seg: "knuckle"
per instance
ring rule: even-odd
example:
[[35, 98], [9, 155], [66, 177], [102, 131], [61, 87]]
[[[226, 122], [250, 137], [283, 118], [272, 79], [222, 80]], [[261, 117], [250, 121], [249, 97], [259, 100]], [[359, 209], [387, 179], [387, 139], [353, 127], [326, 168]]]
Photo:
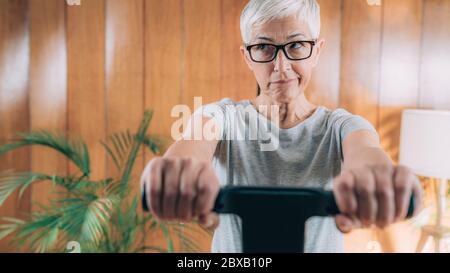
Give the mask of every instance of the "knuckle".
[[357, 211], [357, 206], [355, 202], [350, 202], [348, 209], [350, 211], [347, 211], [351, 214], [355, 214]]
[[194, 159], [191, 157], [183, 157], [182, 160], [184, 166], [192, 166], [194, 163]]
[[350, 192], [354, 189], [353, 188], [350, 182], [349, 182], [345, 180], [344, 180], [339, 183], [338, 183], [337, 187], [339, 191], [346, 193]]
[[194, 195], [194, 189], [193, 191], [192, 187], [182, 187], [184, 188], [180, 188], [180, 194], [181, 198], [186, 199], [192, 199]]
[[401, 171], [406, 172], [410, 172], [410, 168], [404, 165], [399, 165], [398, 167]]
[[377, 196], [382, 198], [384, 199], [388, 199], [393, 198], [393, 193], [391, 189], [387, 187], [383, 187], [379, 189], [377, 189]]
[[212, 193], [212, 189], [210, 184], [208, 183], [204, 184], [204, 185], [199, 187], [199, 193], [202, 195], [206, 195]]
[[160, 192], [160, 190], [155, 187], [150, 187], [150, 194], [152, 198], [157, 198], [155, 197], [159, 196]]
[[406, 183], [396, 183], [396, 185], [394, 185], [394, 188], [396, 192], [400, 192], [402, 193], [406, 191], [408, 187], [407, 187]]
[[167, 200], [172, 200], [176, 198], [177, 193], [175, 189], [173, 188], [175, 187], [167, 187], [165, 190], [164, 194], [165, 196], [165, 198], [169, 199]]
[[365, 184], [366, 185], [359, 186], [357, 189], [358, 193], [364, 197], [366, 198], [370, 197], [375, 193], [375, 189], [371, 185]]
[[163, 163], [164, 162], [162, 158], [160, 157], [156, 157], [151, 160], [148, 167], [149, 167], [148, 170], [150, 173], [156, 170], [160, 170]]

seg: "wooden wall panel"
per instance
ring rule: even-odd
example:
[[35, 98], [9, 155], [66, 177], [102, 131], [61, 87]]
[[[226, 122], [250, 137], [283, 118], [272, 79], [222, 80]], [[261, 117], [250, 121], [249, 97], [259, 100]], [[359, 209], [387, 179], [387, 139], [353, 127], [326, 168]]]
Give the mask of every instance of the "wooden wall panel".
[[[67, 90], [66, 86], [67, 78], [67, 64], [64, 2], [57, 0], [29, 0], [30, 50], [30, 126], [32, 130], [41, 129], [50, 130], [57, 133], [66, 133], [66, 116]], [[65, 175], [67, 170], [67, 160], [61, 155], [44, 147], [33, 147], [31, 151], [31, 167], [33, 171], [54, 175]], [[33, 185], [31, 200], [47, 205], [53, 186], [49, 183], [41, 183]], [[37, 206], [32, 204], [34, 210]]]
[[[90, 150], [92, 174], [92, 178], [97, 179], [101, 179], [105, 177], [105, 164], [106, 155], [103, 148], [98, 141], [105, 138], [106, 119], [105, 114], [105, 48], [105, 4], [104, 0], [97, 0], [93, 1], [83, 1], [81, 6], [66, 6], [67, 12], [67, 43], [68, 65], [68, 123], [70, 135], [74, 137], [81, 136], [87, 143]], [[75, 171], [74, 166], [71, 166], [70, 171]]]
[[[154, 110], [153, 120], [150, 127], [150, 132], [161, 136], [170, 143], [172, 142], [170, 132], [172, 124], [176, 119], [171, 117], [171, 111], [174, 106], [181, 103], [182, 71], [184, 60], [182, 51], [183, 23], [183, 2], [179, 0], [168, 0], [163, 2], [158, 0], [147, 0], [145, 3], [145, 107]], [[151, 157], [150, 153], [146, 153], [146, 158], [148, 161]]]
[[421, 65], [420, 107], [424, 108], [446, 110], [450, 110], [450, 79], [449, 75], [450, 67], [450, 1], [444, 0], [424, 0], [424, 9], [423, 44]]
[[366, 1], [352, 0], [343, 0], [342, 27], [342, 42], [340, 88], [339, 106], [344, 108], [353, 113], [361, 115], [370, 121], [374, 126], [378, 126], [377, 113], [379, 78], [380, 48], [382, 19], [381, 14], [381, 7], [373, 7], [368, 5]]
[[322, 105], [332, 109], [337, 108], [339, 101], [339, 79], [340, 75], [341, 31], [342, 9], [342, 1], [340, 0], [336, 1], [320, 0], [319, 3], [321, 11], [321, 37], [325, 39], [325, 46], [321, 54], [318, 66], [314, 69], [312, 77], [306, 92], [307, 98], [317, 105]]
[[221, 13], [221, 0], [184, 0], [184, 34], [183, 38], [184, 42], [183, 51], [183, 77], [182, 102], [193, 109], [193, 101], [196, 96], [202, 97], [203, 105], [220, 99], [220, 55], [221, 51], [220, 36], [221, 23], [220, 19]]
[[398, 125], [401, 121], [401, 113], [404, 108], [414, 108], [418, 106], [419, 84], [421, 43], [422, 27], [422, 0], [386, 0], [383, 4], [383, 31], [381, 65], [381, 71], [379, 97], [379, 133], [384, 147], [394, 161], [398, 161], [400, 129]]
[[[118, 132], [122, 132], [128, 130], [135, 133], [143, 116], [144, 104], [144, 2], [141, 0], [108, 0], [106, 4], [106, 64], [105, 68], [106, 78], [106, 96], [107, 126], [106, 131], [108, 135]], [[139, 188], [138, 179], [143, 168], [144, 158], [140, 157], [136, 162], [133, 172], [133, 191], [136, 195]], [[113, 176], [118, 174], [111, 159], [107, 159], [107, 172], [108, 176]]]
[[228, 97], [237, 101], [254, 97], [256, 93], [257, 84], [252, 72], [249, 69], [240, 51], [240, 47], [243, 43], [240, 32], [240, 15], [248, 0], [221, 0], [221, 29], [220, 42], [221, 48], [220, 57], [220, 98]]
[[[28, 89], [29, 47], [29, 38], [27, 26], [27, 1], [19, 0], [13, 1], [0, 1], [0, 143], [4, 143], [14, 138], [17, 132], [29, 131], [29, 117], [28, 106], [29, 100]], [[30, 166], [29, 149], [23, 148], [0, 157], [0, 171], [10, 170], [15, 171], [28, 171]], [[20, 200], [17, 193], [12, 194], [0, 208], [0, 216], [23, 217], [30, 210], [29, 191], [27, 191]], [[0, 242], [0, 252], [12, 250], [8, 245], [7, 237]]]

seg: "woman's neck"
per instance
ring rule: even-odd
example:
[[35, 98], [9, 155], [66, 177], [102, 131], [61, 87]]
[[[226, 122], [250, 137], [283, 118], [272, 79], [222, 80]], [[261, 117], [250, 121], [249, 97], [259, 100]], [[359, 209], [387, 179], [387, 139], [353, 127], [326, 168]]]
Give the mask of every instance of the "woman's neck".
[[[279, 119], [279, 128], [291, 128], [305, 120], [313, 114], [317, 107], [317, 106], [309, 102], [302, 92], [301, 94], [294, 98], [293, 98], [286, 102], [281, 102], [274, 98], [264, 94], [262, 94], [255, 98], [250, 100], [253, 105], [256, 109], [259, 112], [263, 115], [268, 119], [276, 123], [276, 119]], [[267, 109], [267, 111], [259, 111], [262, 109]], [[272, 112], [278, 109], [278, 112]], [[272, 107], [277, 106], [279, 107]]]

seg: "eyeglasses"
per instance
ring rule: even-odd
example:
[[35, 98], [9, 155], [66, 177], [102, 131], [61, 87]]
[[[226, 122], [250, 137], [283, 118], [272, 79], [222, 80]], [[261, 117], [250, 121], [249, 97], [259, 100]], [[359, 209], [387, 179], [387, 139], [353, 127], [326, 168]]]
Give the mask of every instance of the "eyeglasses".
[[248, 51], [252, 60], [258, 63], [266, 63], [271, 62], [275, 59], [278, 54], [278, 51], [281, 49], [289, 60], [297, 61], [307, 59], [311, 57], [313, 49], [316, 43], [316, 39], [312, 41], [294, 41], [283, 45], [267, 44], [262, 43], [258, 44], [248, 45], [246, 48]]

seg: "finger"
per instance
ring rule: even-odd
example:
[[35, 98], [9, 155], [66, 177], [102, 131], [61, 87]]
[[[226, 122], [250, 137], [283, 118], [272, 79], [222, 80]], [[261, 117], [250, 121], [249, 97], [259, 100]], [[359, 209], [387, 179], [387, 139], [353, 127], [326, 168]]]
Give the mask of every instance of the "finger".
[[182, 165], [180, 160], [169, 159], [165, 161], [163, 168], [164, 169], [163, 174], [163, 201], [162, 199], [163, 207], [163, 215], [164, 219], [169, 220], [174, 220], [176, 215], [176, 205], [178, 196], [179, 182], [179, 178], [181, 170]]
[[146, 188], [147, 200], [149, 197], [150, 211], [155, 217], [159, 219], [162, 215], [162, 159], [159, 157], [153, 159], [149, 165], [149, 173], [147, 177], [145, 182], [147, 186]]
[[355, 188], [357, 197], [358, 207], [358, 215], [359, 219], [364, 227], [370, 227], [374, 223], [376, 218], [377, 204], [375, 194], [376, 187], [375, 184], [375, 179], [371, 168], [367, 167], [363, 167], [363, 168], [352, 170], [355, 177]]
[[387, 166], [377, 166], [373, 168], [374, 172], [373, 171], [376, 182], [377, 211], [376, 224], [379, 228], [383, 228], [390, 224], [394, 221], [396, 204], [395, 206], [395, 200], [393, 184], [393, 171], [391, 167]]
[[335, 222], [338, 229], [340, 231], [343, 233], [347, 233], [351, 232], [354, 227], [353, 228], [353, 223], [351, 219], [347, 216], [340, 214], [342, 215], [337, 215], [335, 218]]
[[206, 213], [208, 214], [203, 214], [199, 216], [199, 224], [204, 228], [213, 231], [218, 227], [220, 221], [219, 220], [219, 216], [215, 213]]
[[194, 208], [196, 215], [206, 214], [212, 211], [216, 197], [217, 197], [219, 189], [219, 182], [210, 164], [203, 167], [200, 173], [198, 182], [197, 187], [197, 194], [195, 199]]
[[195, 164], [194, 160], [190, 158], [183, 160], [183, 164], [182, 171], [180, 177], [179, 194], [179, 198], [177, 204], [176, 214], [178, 218], [182, 219], [184, 221], [191, 221], [193, 214], [192, 210], [193, 206], [194, 197], [196, 196], [196, 189], [197, 191], [196, 182], [202, 167], [203, 166], [199, 164]]
[[357, 202], [356, 197], [354, 191], [354, 177], [352, 173], [348, 171], [343, 171], [339, 176], [335, 178], [334, 182], [333, 191], [337, 205], [341, 214], [350, 215], [354, 215], [357, 211]]
[[150, 164], [147, 164], [144, 169], [141, 176], [140, 181], [140, 192], [143, 193], [145, 192], [145, 199], [142, 201], [145, 202], [146, 207], [150, 209], [150, 185], [149, 181], [150, 173]]
[[395, 194], [395, 201], [396, 207], [395, 220], [400, 221], [406, 218], [407, 213], [409, 206], [412, 190], [413, 184], [412, 186], [413, 180], [412, 174], [409, 169], [403, 166], [398, 166], [395, 170], [394, 182]]

